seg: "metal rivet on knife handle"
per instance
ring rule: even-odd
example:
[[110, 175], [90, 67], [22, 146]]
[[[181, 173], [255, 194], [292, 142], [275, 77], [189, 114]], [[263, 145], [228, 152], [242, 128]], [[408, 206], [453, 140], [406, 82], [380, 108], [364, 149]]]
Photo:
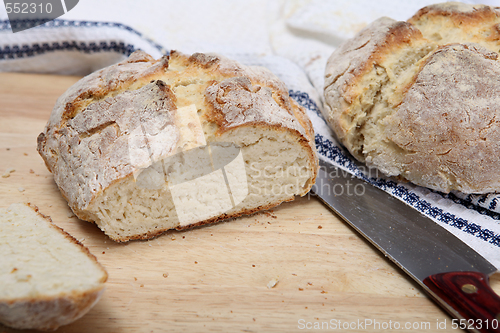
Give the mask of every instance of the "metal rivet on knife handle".
[[477, 292], [477, 287], [471, 284], [464, 284], [461, 288], [463, 292], [468, 293], [466, 294], [471, 294]]
[[[500, 298], [490, 286], [488, 276], [480, 272], [452, 272], [440, 273], [430, 276], [423, 281], [425, 285], [433, 292], [436, 300], [445, 304], [456, 311], [453, 317], [464, 319], [478, 326], [468, 328], [471, 332], [482, 333], [500, 333], [500, 328], [497, 321], [500, 313]], [[488, 322], [490, 326], [480, 324]]]

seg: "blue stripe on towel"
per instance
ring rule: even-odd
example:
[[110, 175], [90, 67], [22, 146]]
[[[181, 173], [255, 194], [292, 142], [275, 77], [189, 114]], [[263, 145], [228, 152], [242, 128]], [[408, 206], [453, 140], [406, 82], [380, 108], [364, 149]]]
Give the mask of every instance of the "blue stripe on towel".
[[[138, 49], [132, 44], [126, 44], [123, 42], [110, 41], [95, 43], [87, 43], [72, 41], [63, 41], [65, 42], [43, 43], [44, 44], [37, 43], [18, 45], [13, 45], [0, 48], [0, 59], [10, 59], [28, 57], [49, 52], [68, 50], [73, 51], [75, 50], [87, 53], [96, 52], [115, 52], [123, 54], [127, 56]], [[120, 29], [135, 34], [165, 55], [169, 52], [160, 45], [145, 36], [139, 32], [128, 26], [120, 23], [110, 22], [86, 21], [82, 21], [55, 19], [45, 23], [31, 29], [50, 28], [66, 28], [70, 27], [83, 28], [103, 27]], [[10, 20], [0, 20], [0, 31], [10, 30]], [[28, 25], [33, 25], [35, 20], [16, 20], [15, 24]]]
[[0, 60], [7, 59], [11, 59], [31, 57], [49, 52], [60, 51], [79, 51], [84, 53], [105, 52], [114, 52], [123, 54], [128, 56], [137, 50], [131, 43], [126, 45], [122, 42], [118, 43], [111, 41], [112, 42], [89, 43], [70, 41], [64, 41], [65, 42], [42, 43], [44, 44], [35, 43], [28, 45], [25, 44], [21, 46], [17, 45], [0, 47]]
[[289, 94], [291, 98], [292, 98], [300, 105], [311, 111], [315, 112], [318, 116], [322, 117], [320, 110], [315, 102], [311, 99], [307, 93], [298, 91], [290, 90], [289, 89]]

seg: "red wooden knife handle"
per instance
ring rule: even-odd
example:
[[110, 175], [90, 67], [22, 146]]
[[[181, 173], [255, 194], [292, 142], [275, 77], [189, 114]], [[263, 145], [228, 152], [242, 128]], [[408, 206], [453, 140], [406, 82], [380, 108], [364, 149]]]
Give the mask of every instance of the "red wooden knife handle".
[[452, 321], [453, 327], [482, 332], [500, 332], [500, 298], [489, 285], [488, 278], [485, 274], [477, 272], [450, 272], [432, 275], [424, 279], [423, 283], [437, 296], [460, 314], [465, 319]]

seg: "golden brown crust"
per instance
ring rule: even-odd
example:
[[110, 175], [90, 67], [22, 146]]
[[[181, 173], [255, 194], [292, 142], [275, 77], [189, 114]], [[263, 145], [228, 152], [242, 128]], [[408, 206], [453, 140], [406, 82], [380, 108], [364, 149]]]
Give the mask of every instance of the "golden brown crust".
[[500, 7], [495, 7], [483, 5], [474, 5], [455, 2], [447, 2], [422, 8], [411, 18], [407, 21], [418, 27], [424, 33], [426, 38], [433, 40], [440, 44], [454, 43], [459, 42], [471, 42], [478, 43], [497, 52], [500, 48]]
[[398, 52], [415, 44], [419, 44], [425, 41], [421, 32], [409, 23], [396, 21], [389, 18], [380, 18], [368, 26], [350, 41], [345, 43], [331, 55], [326, 66], [324, 91], [326, 103], [324, 113], [326, 120], [337, 136], [341, 143], [345, 145], [356, 158], [363, 160], [363, 154], [352, 148], [359, 139], [356, 133], [360, 119], [351, 112], [352, 105], [357, 105], [365, 92], [373, 86], [379, 86], [384, 82], [374, 82], [364, 86], [365, 76], [373, 72], [382, 71], [387, 58]]
[[33, 329], [45, 331], [53, 331], [64, 325], [70, 324], [85, 315], [95, 304], [100, 298], [105, 288], [97, 288], [81, 293], [68, 295], [57, 297], [51, 297], [35, 299], [21, 299], [13, 301], [3, 302], [0, 299], [0, 322], [7, 326], [17, 329]]
[[37, 148], [49, 170], [54, 173], [53, 167], [56, 165], [58, 151], [54, 150], [55, 143], [49, 141], [54, 139], [54, 137], [65, 125], [67, 121], [73, 118], [83, 109], [91, 103], [107, 97], [111, 92], [129, 89], [133, 89], [132, 85], [149, 82], [152, 77], [161, 73], [168, 68], [168, 57], [164, 57], [158, 60], [154, 60], [151, 56], [146, 53], [141, 51], [136, 51], [128, 59], [117, 64], [97, 71], [83, 78], [70, 88], [57, 100], [45, 130], [37, 137]]
[[108, 67], [91, 74], [84, 78], [79, 87], [73, 91], [71, 95], [67, 97], [64, 104], [63, 114], [60, 116], [62, 121], [73, 118], [79, 110], [91, 100], [93, 102], [102, 98], [111, 92], [128, 88], [131, 85], [138, 80], [147, 80], [160, 73], [168, 68], [168, 57], [164, 57], [156, 61], [149, 55], [143, 52], [139, 51], [133, 53], [128, 59], [114, 66]]
[[284, 107], [277, 103], [273, 95], [278, 94], [281, 96], [280, 92], [275, 92], [264, 85], [253, 85], [249, 77], [231, 77], [220, 82], [209, 85], [205, 91], [205, 100], [209, 106], [209, 110], [207, 114], [207, 120], [217, 123], [218, 128], [217, 133], [219, 135], [229, 130], [242, 126], [250, 126], [258, 124], [266, 125], [275, 128], [282, 128], [295, 131], [301, 136], [305, 135], [304, 129], [294, 115], [289, 103]]
[[0, 301], [0, 322], [7, 326], [17, 329], [34, 329], [44, 331], [53, 331], [57, 329], [61, 326], [70, 324], [84, 315], [92, 308], [99, 299], [104, 291], [103, 287], [98, 289], [92, 290], [83, 293], [57, 297], [23, 300], [18, 300], [11, 302], [4, 302]]
[[[189, 57], [188, 60], [190, 64], [199, 66], [202, 68], [206, 69], [210, 68], [215, 65], [219, 62], [219, 58], [217, 57], [218, 56], [201, 53], [195, 53]], [[176, 54], [180, 54], [178, 52], [174, 51]]]
[[[376, 21], [359, 33], [357, 37], [352, 41], [343, 45], [328, 62], [333, 64], [340, 61], [339, 57], [347, 57], [350, 61], [349, 67], [342, 73], [346, 80], [341, 80], [336, 83], [342, 85], [343, 96], [349, 104], [358, 96], [357, 92], [350, 90], [357, 85], [364, 75], [373, 69], [377, 65], [381, 64], [387, 56], [408, 44], [416, 40], [423, 38], [422, 33], [411, 24], [406, 22], [396, 21], [387, 18], [383, 18]], [[327, 73], [327, 77], [334, 76], [334, 74]], [[365, 45], [359, 46], [360, 42]], [[362, 52], [357, 52], [362, 49]]]
[[[347, 84], [352, 85], [356, 85], [358, 80], [360, 80], [362, 75], [373, 69], [373, 67], [382, 63], [388, 55], [405, 46], [410, 44], [416, 40], [423, 38], [422, 33], [411, 24], [406, 22], [397, 21], [387, 27], [387, 30], [379, 40], [374, 40], [374, 48], [373, 50], [366, 60], [361, 63], [360, 66], [354, 66], [354, 70], [352, 72], [354, 76], [352, 80]], [[346, 95], [348, 101], [352, 101], [354, 96]]]
[[450, 2], [446, 3], [436, 4], [421, 8], [418, 12], [407, 21], [414, 24], [420, 21], [429, 20], [427, 21], [445, 19], [451, 22], [456, 26], [460, 26], [467, 25], [471, 26], [491, 22], [495, 22], [500, 16], [500, 7], [494, 7], [483, 5], [469, 5], [458, 2]]

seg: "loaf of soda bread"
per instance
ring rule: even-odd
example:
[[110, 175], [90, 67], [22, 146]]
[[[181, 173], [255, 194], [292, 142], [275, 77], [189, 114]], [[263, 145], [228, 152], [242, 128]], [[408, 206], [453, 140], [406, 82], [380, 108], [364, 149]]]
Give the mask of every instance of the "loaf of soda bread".
[[73, 212], [81, 219], [94, 222], [114, 241], [151, 238], [169, 229], [184, 229], [266, 209], [306, 194], [314, 183], [318, 167], [313, 129], [304, 109], [291, 99], [284, 84], [266, 68], [245, 66], [219, 55], [198, 53], [190, 56], [173, 51], [170, 55], [157, 60], [139, 50], [126, 60], [88, 75], [71, 87], [58, 99], [45, 130], [38, 136], [38, 150]]
[[389, 176], [393, 176], [442, 192], [456, 190], [466, 193], [484, 193], [500, 191], [500, 80], [500, 7], [495, 7], [449, 2], [423, 8], [406, 22], [381, 17], [358, 33], [353, 39], [346, 42], [331, 55], [326, 68], [324, 95], [325, 103], [324, 116], [340, 141], [354, 157]]

